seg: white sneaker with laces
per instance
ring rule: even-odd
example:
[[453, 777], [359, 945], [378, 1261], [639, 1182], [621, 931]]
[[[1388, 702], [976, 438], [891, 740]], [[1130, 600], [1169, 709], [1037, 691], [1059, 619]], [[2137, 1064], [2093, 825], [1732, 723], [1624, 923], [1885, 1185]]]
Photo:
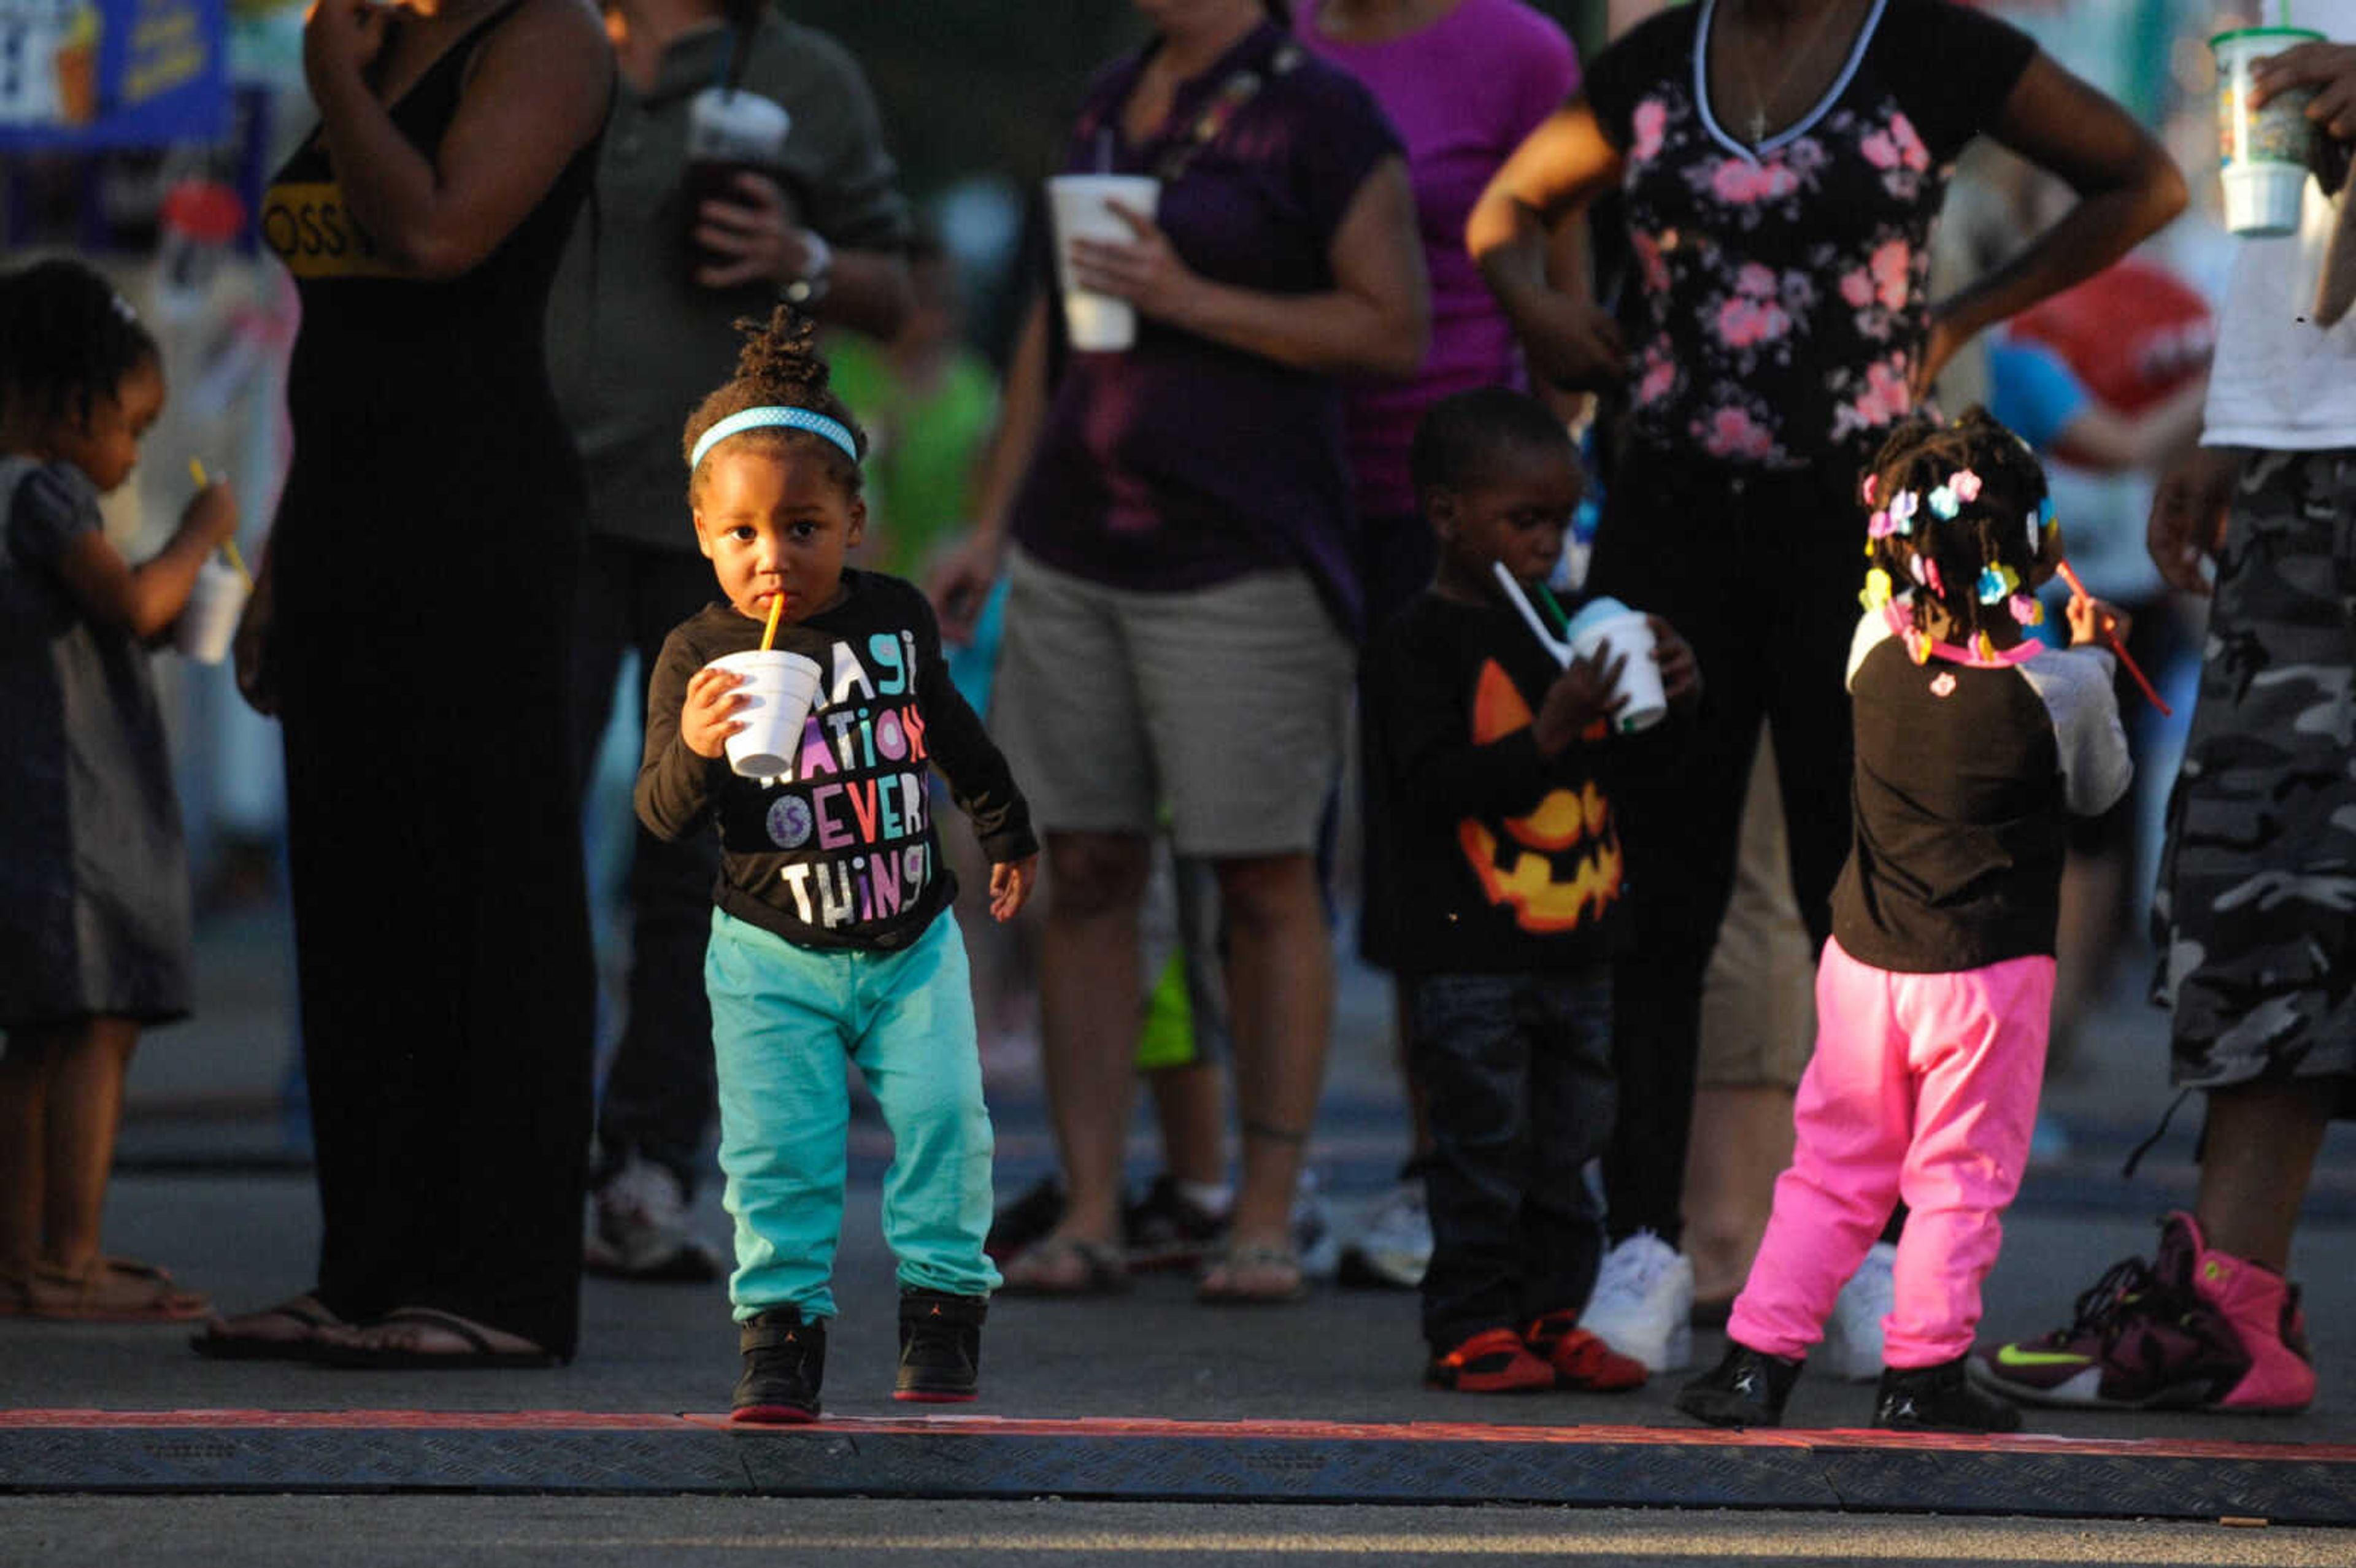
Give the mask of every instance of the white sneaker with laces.
[[1844, 1381], [1858, 1382], [1877, 1381], [1884, 1369], [1884, 1320], [1893, 1308], [1895, 1245], [1879, 1240], [1871, 1246], [1856, 1273], [1841, 1289], [1826, 1324], [1819, 1356], [1811, 1360]]
[[660, 1165], [633, 1157], [596, 1190], [593, 1202], [594, 1216], [589, 1244], [584, 1247], [584, 1266], [592, 1272], [643, 1280], [707, 1281], [719, 1277], [723, 1266], [717, 1250], [692, 1230], [684, 1190], [676, 1176]]
[[1655, 1374], [1690, 1367], [1693, 1358], [1690, 1320], [1694, 1294], [1692, 1263], [1647, 1229], [1613, 1246], [1603, 1257], [1595, 1286], [1579, 1323], [1603, 1339], [1612, 1349], [1637, 1360]]
[[1423, 1184], [1419, 1181], [1405, 1181], [1381, 1199], [1371, 1211], [1359, 1236], [1347, 1249], [1343, 1266], [1351, 1275], [1363, 1276], [1389, 1286], [1416, 1289], [1420, 1285], [1432, 1253], [1433, 1241]]
[[1314, 1171], [1303, 1170], [1300, 1175], [1290, 1221], [1293, 1243], [1303, 1279], [1329, 1280], [1335, 1275], [1341, 1249]]

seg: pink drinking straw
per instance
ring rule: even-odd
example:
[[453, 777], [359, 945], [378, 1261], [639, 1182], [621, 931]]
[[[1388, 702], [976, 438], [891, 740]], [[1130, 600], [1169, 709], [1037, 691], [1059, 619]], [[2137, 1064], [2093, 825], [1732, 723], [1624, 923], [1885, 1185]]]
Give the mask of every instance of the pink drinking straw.
[[[2112, 629], [2106, 626], [2102, 629], [2104, 639], [2146, 697], [2164, 716], [2172, 717], [2172, 708], [2163, 700]], [[2058, 571], [2073, 592], [2081, 597], [2094, 599], [2066, 560], [2058, 563]]]

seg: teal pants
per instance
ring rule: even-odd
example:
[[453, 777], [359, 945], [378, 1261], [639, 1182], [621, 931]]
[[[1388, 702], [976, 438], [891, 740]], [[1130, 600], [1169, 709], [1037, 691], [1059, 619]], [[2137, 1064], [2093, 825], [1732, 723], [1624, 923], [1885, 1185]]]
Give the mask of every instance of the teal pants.
[[803, 948], [715, 909], [705, 965], [717, 1066], [725, 1208], [734, 1219], [736, 1267], [730, 1283], [735, 1317], [743, 1321], [769, 1307], [794, 1306], [807, 1321], [836, 1314], [830, 1281], [842, 1220], [849, 1111], [848, 1063], [858, 1063], [894, 1139], [894, 1156], [883, 1182], [883, 1228], [902, 1286], [985, 1296], [1001, 1282], [982, 1247], [991, 1217], [992, 1128], [984, 1104], [966, 952], [955, 919], [945, 912], [910, 948], [895, 953]]

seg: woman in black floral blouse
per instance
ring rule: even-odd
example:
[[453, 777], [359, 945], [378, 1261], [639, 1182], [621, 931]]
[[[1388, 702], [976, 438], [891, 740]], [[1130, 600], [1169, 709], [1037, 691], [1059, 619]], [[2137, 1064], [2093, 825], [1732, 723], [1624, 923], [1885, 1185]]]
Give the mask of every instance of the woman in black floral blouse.
[[[1772, 724], [1799, 903], [1816, 944], [1826, 935], [1828, 894], [1849, 845], [1849, 744], [1844, 667], [1865, 564], [1856, 483], [1874, 448], [1958, 347], [1981, 329], [2097, 271], [2168, 221], [2184, 203], [2182, 180], [2151, 135], [2008, 25], [1943, 0], [1703, 0], [1642, 23], [1594, 61], [1583, 92], [1537, 130], [1497, 175], [1472, 215], [1467, 240], [1539, 370], [1568, 385], [1620, 391], [1626, 412], [1592, 569], [1592, 586], [1672, 621], [1695, 646], [1707, 685], [1700, 714], [1620, 792], [1636, 938], [1615, 979], [1622, 1120], [1604, 1169], [1614, 1242], [1648, 1231], [1676, 1245], [1702, 976], [1730, 892], [1741, 805], [1762, 721]], [[1957, 152], [1983, 132], [2060, 176], [2078, 193], [2077, 205], [2012, 261], [1945, 301], [1928, 299], [1929, 240]], [[1546, 231], [1614, 187], [1621, 194], [1633, 265], [1633, 343], [1580, 283], [1547, 279]]]

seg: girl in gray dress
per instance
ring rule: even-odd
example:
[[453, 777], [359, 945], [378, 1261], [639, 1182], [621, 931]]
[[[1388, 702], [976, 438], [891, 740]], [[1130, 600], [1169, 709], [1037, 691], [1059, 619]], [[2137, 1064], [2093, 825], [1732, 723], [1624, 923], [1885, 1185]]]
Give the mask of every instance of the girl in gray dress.
[[56, 260], [0, 275], [0, 1312], [91, 1321], [188, 1318], [207, 1305], [155, 1267], [101, 1254], [98, 1231], [128, 1061], [141, 1026], [179, 1018], [189, 1010], [190, 923], [186, 857], [148, 649], [179, 617], [205, 558], [233, 533], [238, 509], [225, 485], [209, 485], [190, 503], [165, 549], [133, 567], [103, 536], [97, 502], [130, 477], [141, 436], [160, 412], [166, 392], [157, 348], [126, 302], [88, 267]]

